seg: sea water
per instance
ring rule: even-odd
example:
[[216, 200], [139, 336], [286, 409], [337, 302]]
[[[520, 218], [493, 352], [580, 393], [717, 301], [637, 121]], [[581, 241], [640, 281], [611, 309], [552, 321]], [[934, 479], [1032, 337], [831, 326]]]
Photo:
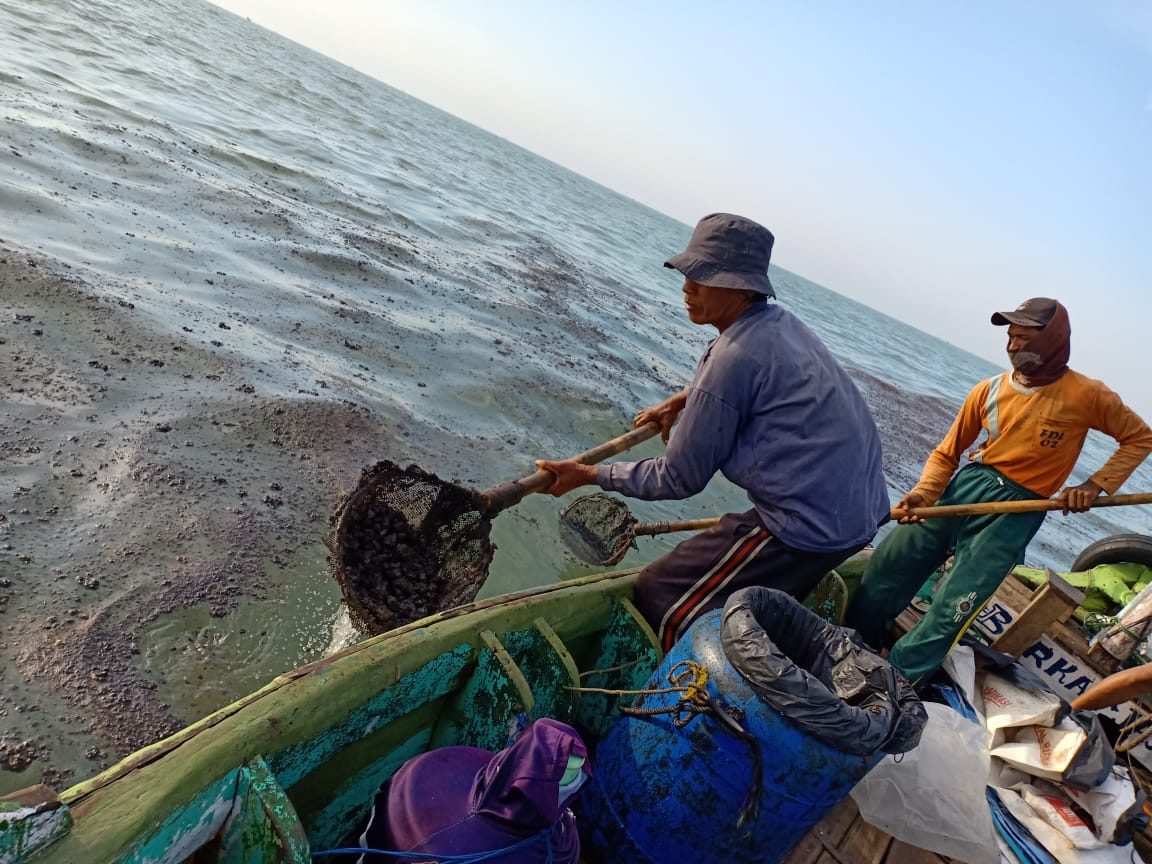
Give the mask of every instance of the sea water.
[[[133, 327], [246, 372], [258, 399], [355, 407], [403, 431], [405, 459], [479, 489], [532, 472], [532, 459], [570, 456], [627, 430], [636, 411], [685, 386], [712, 332], [686, 321], [678, 276], [660, 265], [689, 238], [688, 226], [242, 18], [197, 0], [0, 0], [0, 257], [71, 279], [96, 301], [131, 310]], [[246, 692], [275, 673], [321, 654], [340, 599], [324, 572], [319, 519], [308, 552], [296, 555], [262, 598], [246, 596], [227, 613], [175, 608], [149, 618], [134, 635], [138, 673], [157, 687], [164, 709], [185, 722]], [[906, 492], [969, 389], [1001, 368], [779, 267], [772, 269], [780, 301], [813, 327], [858, 381], [882, 426], [891, 498]], [[484, 595], [541, 584], [582, 572], [558, 540], [553, 498], [534, 496], [495, 521], [496, 555]], [[1051, 516], [1030, 549], [1030, 564], [1066, 568], [1085, 544], [1114, 532], [1150, 530], [1145, 514], [1119, 508], [1075, 517]], [[0, 542], [0, 566], [27, 598], [71, 570], [51, 542], [27, 550]], [[640, 519], [696, 518], [747, 506], [741, 493], [719, 478], [690, 502], [635, 502]], [[15, 645], [5, 645], [7, 667], [24, 669], [19, 698], [80, 727], [84, 719], [55, 708]], [[19, 478], [37, 467], [27, 448], [4, 451], [3, 501], [29, 491]], [[1109, 442], [1093, 436], [1073, 480], [1083, 480], [1108, 457]], [[675, 543], [677, 538], [646, 539], [625, 563], [643, 564]], [[352, 442], [374, 458], [400, 458], [383, 440]], [[777, 234], [777, 258], [787, 264], [788, 227], [758, 213]], [[45, 514], [10, 507], [12, 536]], [[146, 596], [161, 576], [152, 571], [134, 576], [132, 595]], [[1144, 466], [1124, 491], [1152, 489], [1152, 471]], [[42, 735], [46, 726], [13, 721], [14, 735]], [[1020, 284], [1003, 299], [1008, 306], [1037, 290]], [[10, 403], [1, 428], [12, 438], [18, 416]], [[11, 327], [5, 336], [13, 353], [28, 331]], [[103, 543], [115, 525], [89, 532]], [[636, 455], [655, 455], [661, 446], [649, 442]], [[351, 463], [341, 483], [356, 482]]]

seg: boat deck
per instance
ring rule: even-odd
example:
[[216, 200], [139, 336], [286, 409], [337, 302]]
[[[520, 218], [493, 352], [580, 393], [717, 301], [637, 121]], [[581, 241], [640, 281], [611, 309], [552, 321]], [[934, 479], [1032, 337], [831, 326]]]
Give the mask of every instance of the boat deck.
[[854, 801], [849, 795], [822, 819], [783, 860], [780, 864], [949, 864], [954, 860], [907, 844], [894, 839], [883, 831], [865, 822], [860, 816]]

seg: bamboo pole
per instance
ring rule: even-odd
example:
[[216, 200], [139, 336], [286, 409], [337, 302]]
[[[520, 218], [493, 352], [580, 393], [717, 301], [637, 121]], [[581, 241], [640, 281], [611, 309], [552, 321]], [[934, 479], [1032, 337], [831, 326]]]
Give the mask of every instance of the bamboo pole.
[[[1036, 499], [1030, 500], [983, 502], [969, 504], [945, 505], [907, 509], [893, 509], [890, 516], [894, 520], [909, 516], [925, 519], [995, 514], [1035, 512], [1061, 510], [1064, 505], [1057, 499]], [[716, 517], [689, 520], [639, 523], [633, 527], [633, 535], [647, 536], [685, 531], [702, 530], [715, 526], [720, 520]], [[1152, 493], [1137, 493], [1100, 497], [1092, 504], [1090, 509], [1105, 507], [1152, 504]]]

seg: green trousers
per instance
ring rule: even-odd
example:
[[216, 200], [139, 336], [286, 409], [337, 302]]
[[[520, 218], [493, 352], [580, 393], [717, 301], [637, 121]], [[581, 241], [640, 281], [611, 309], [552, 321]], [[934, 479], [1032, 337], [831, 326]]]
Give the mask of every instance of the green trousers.
[[[919, 623], [895, 643], [887, 659], [914, 684], [935, 671], [1011, 569], [1023, 561], [1024, 550], [1041, 525], [1045, 512], [930, 519], [921, 524], [896, 525], [874, 551], [844, 621], [874, 647], [882, 647], [895, 619], [929, 577], [945, 562], [954, 549], [953, 567], [939, 585], [930, 608]], [[937, 504], [953, 504], [1034, 499], [1041, 497], [986, 466], [976, 463], [964, 467], [949, 483]]]

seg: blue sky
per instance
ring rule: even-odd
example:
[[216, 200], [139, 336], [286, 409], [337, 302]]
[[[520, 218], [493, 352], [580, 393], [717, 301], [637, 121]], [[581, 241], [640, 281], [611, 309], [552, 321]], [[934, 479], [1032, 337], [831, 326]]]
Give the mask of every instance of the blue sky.
[[328, 0], [215, 0], [221, 5], [689, 224], [716, 209], [742, 213], [767, 224], [777, 235], [775, 263], [994, 361], [1003, 361], [1003, 330], [987, 323], [990, 312], [1038, 295], [1055, 296], [1068, 305], [1073, 325], [1073, 367], [1105, 381], [1152, 421], [1148, 350], [1152, 343], [1152, 28], [1152, 3], [1144, 2], [797, 2], [584, 2]]

